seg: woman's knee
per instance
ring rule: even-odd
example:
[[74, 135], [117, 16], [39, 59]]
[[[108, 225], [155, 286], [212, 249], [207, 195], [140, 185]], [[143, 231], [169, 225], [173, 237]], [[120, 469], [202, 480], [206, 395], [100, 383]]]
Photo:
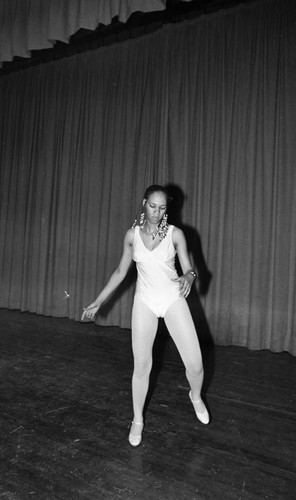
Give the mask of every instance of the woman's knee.
[[190, 363], [189, 362], [186, 366], [186, 371], [187, 375], [191, 378], [196, 378], [203, 377], [204, 373], [203, 365], [202, 362], [198, 363], [194, 362]]
[[134, 371], [133, 373], [135, 377], [140, 378], [144, 378], [149, 376], [151, 371], [152, 363], [152, 361], [150, 360], [135, 360], [134, 365]]

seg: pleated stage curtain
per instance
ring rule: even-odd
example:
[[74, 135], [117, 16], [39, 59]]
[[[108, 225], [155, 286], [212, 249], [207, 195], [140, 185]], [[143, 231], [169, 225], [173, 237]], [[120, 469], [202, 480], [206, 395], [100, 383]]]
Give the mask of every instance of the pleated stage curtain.
[[[24, 70], [0, 78], [1, 199], [0, 306], [79, 320], [83, 306], [93, 300], [119, 262], [124, 234], [133, 222], [146, 186], [155, 182], [174, 186], [179, 211], [175, 218], [190, 237], [190, 248], [194, 256], [199, 245], [199, 261], [194, 264], [206, 270], [207, 284], [198, 296], [192, 292], [191, 307], [198, 307], [214, 343], [296, 353], [296, 295], [295, 291], [296, 257], [296, 177], [295, 173], [296, 105], [296, 38], [294, 1], [266, 1], [221, 12], [177, 25], [170, 25], [148, 36]], [[133, 270], [106, 306], [96, 321], [100, 324], [129, 328], [135, 276]]]
[[116, 16], [120, 22], [126, 22], [134, 12], [147, 12], [165, 10], [166, 0], [61, 0], [1, 0], [0, 5], [0, 64], [5, 61], [11, 61], [14, 56], [30, 57], [32, 50], [38, 50], [52, 47], [57, 40], [67, 43], [71, 35], [75, 34], [80, 29], [95, 30], [99, 24], [109, 25]]

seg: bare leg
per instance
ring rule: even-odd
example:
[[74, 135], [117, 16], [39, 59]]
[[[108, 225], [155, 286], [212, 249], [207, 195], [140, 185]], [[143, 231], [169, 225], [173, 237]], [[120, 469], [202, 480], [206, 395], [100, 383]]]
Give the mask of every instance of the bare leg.
[[[143, 409], [149, 385], [149, 378], [152, 365], [152, 351], [158, 324], [158, 319], [151, 309], [138, 299], [135, 299], [132, 314], [132, 347], [134, 359], [134, 370], [132, 380], [132, 390], [134, 417], [134, 421], [139, 423], [143, 421]], [[132, 433], [135, 434], [138, 432], [137, 428], [132, 426]]]
[[171, 336], [174, 341], [182, 359], [185, 367], [187, 380], [188, 380], [191, 390], [191, 398], [194, 402], [195, 411], [202, 413], [207, 410], [201, 398], [201, 391], [204, 373], [200, 346], [195, 328], [188, 305], [185, 299], [179, 298], [168, 310], [164, 318], [166, 324]]

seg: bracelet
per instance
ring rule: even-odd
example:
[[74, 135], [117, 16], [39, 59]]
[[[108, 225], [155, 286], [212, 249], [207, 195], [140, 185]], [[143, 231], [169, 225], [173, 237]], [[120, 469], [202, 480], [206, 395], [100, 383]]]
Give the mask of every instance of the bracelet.
[[188, 273], [192, 274], [195, 279], [197, 276], [197, 275], [193, 270], [189, 270]]

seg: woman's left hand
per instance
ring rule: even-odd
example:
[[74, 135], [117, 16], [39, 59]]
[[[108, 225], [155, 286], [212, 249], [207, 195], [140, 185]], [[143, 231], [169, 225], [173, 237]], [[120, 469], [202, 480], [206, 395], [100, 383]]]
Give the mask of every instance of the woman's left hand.
[[180, 297], [188, 298], [187, 297], [191, 290], [192, 284], [194, 280], [186, 274], [183, 275], [177, 278], [173, 279], [173, 281], [177, 281], [179, 282], [180, 292]]

